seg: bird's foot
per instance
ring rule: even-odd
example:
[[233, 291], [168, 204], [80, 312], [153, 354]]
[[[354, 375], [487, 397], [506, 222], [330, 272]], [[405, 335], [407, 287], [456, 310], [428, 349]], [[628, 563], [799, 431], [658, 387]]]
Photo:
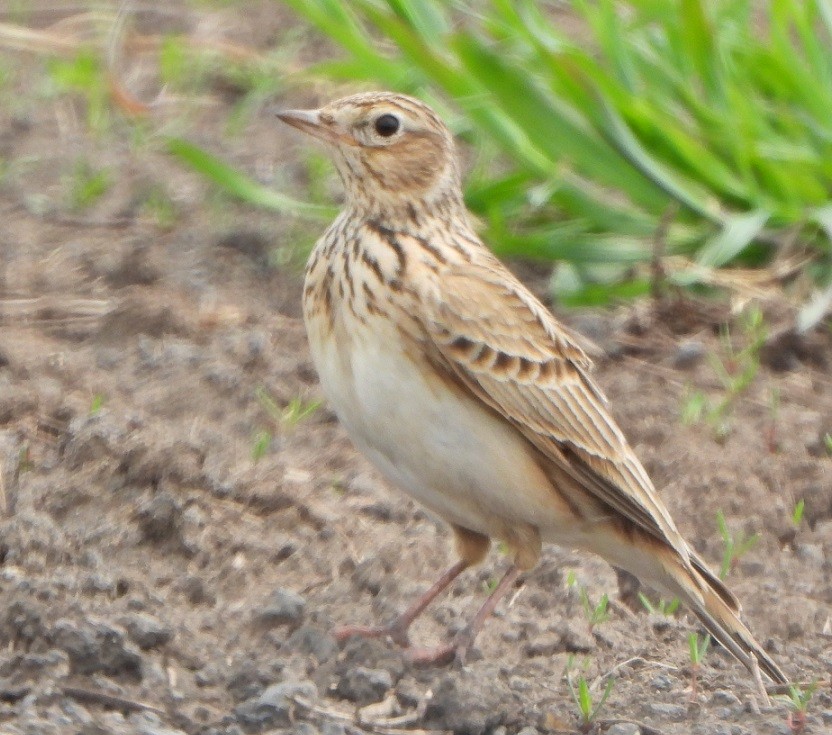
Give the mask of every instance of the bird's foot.
[[352, 637], [375, 638], [389, 638], [398, 645], [404, 648], [408, 648], [410, 644], [406, 627], [396, 621], [386, 626], [372, 626], [350, 625], [339, 626], [332, 630], [332, 635], [339, 642], [343, 642]]

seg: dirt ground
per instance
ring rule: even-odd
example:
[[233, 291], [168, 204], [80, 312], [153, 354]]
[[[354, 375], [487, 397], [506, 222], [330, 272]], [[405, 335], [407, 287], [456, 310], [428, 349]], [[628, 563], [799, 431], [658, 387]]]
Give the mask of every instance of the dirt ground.
[[[716, 647], [708, 651], [693, 687], [687, 636], [698, 629], [688, 616], [633, 611], [618, 601], [615, 573], [600, 560], [553, 546], [489, 621], [466, 668], [414, 669], [388, 641], [335, 642], [329, 633], [334, 624], [388, 620], [453, 561], [448, 531], [396, 490], [387, 487], [353, 448], [326, 405], [297, 420], [298, 409], [321, 398], [299, 317], [300, 277], [294, 250], [319, 228], [218, 198], [207, 185], [155, 146], [137, 147], [118, 118], [104, 136], [91, 136], [84, 126], [82, 99], [35, 93], [45, 62], [35, 54], [23, 55], [0, 115], [0, 217], [0, 734], [239, 735], [243, 733], [541, 733], [577, 731], [579, 720], [563, 671], [585, 677], [598, 700], [609, 677], [615, 682], [597, 723], [597, 732], [714, 735], [791, 733], [785, 702], [761, 703], [746, 671]], [[596, 373], [619, 419], [686, 537], [718, 569], [724, 546], [715, 517], [721, 509], [733, 534], [761, 535], [728, 576], [759, 639], [795, 681], [829, 680], [832, 663], [832, 459], [823, 438], [832, 431], [832, 337], [827, 327], [797, 345], [783, 340], [765, 354], [760, 372], [733, 407], [731, 433], [719, 442], [708, 424], [685, 425], [679, 417], [693, 389], [716, 399], [723, 394], [708, 354], [723, 354], [718, 332], [730, 313], [723, 302], [678, 301], [673, 295], [662, 303], [627, 304], [611, 311], [557, 313], [601, 347]], [[186, 135], [267, 182], [302, 181], [298, 138], [260, 111], [234, 135], [225, 126], [232, 102], [224, 90], [208, 88], [212, 103], [190, 116]], [[181, 28], [256, 48], [272, 45], [285, 26], [287, 12], [265, 3], [248, 3], [244, 17], [229, 6], [172, 6]], [[412, 639], [421, 644], [439, 643], [465, 623], [508, 563], [496, 550], [481, 567], [464, 574], [414, 627]], [[67, 175], [81, 158], [112, 172], [114, 184], [90, 207], [78, 212], [66, 207]], [[805, 733], [832, 733], [832, 690], [820, 688], [810, 701]], [[142, 193], [158, 184], [170, 194], [175, 217], [163, 227], [147, 214]], [[593, 602], [610, 595], [609, 618], [589, 628], [580, 590]], [[25, 19], [32, 28], [47, 28], [61, 19], [48, 13]], [[522, 268], [537, 289], [546, 284], [538, 269]], [[806, 508], [798, 526], [790, 518], [800, 499]], [[316, 95], [294, 92], [288, 99], [299, 104]], [[782, 311], [770, 315], [772, 330], [784, 321]]]

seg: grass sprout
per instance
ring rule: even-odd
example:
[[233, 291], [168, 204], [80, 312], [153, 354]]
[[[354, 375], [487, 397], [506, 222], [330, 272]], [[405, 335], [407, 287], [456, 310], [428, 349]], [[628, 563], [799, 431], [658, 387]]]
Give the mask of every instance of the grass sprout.
[[727, 577], [737, 560], [753, 548], [759, 541], [761, 537], [759, 533], [746, 535], [743, 531], [736, 535], [730, 530], [724, 515], [721, 510], [717, 512], [717, 524], [723, 543], [723, 554], [720, 567], [719, 578], [723, 580]]

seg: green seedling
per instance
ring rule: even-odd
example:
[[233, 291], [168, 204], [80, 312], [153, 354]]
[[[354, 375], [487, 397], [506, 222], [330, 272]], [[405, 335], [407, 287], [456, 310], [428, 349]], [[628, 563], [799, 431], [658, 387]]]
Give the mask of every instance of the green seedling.
[[87, 123], [90, 130], [99, 134], [105, 132], [110, 124], [109, 89], [104, 66], [100, 57], [95, 50], [87, 48], [80, 50], [72, 59], [54, 58], [49, 61], [47, 67], [52, 89], [57, 94], [78, 93], [85, 99]]
[[755, 546], [760, 540], [760, 534], [756, 533], [746, 536], [744, 532], [740, 532], [736, 537], [729, 529], [726, 520], [722, 511], [717, 511], [717, 522], [724, 548], [719, 575], [720, 579], [724, 580], [736, 562], [740, 558]]
[[787, 723], [791, 733], [794, 735], [800, 735], [804, 732], [807, 722], [808, 707], [818, 683], [814, 682], [804, 689], [798, 685], [790, 685], [788, 695], [784, 698], [790, 710], [787, 719]]
[[168, 230], [172, 228], [176, 222], [177, 212], [174, 202], [162, 186], [157, 185], [150, 188], [146, 195], [142, 207], [143, 211], [156, 226], [163, 230]]
[[567, 588], [571, 590], [577, 590], [585, 616], [591, 631], [595, 625], [605, 622], [609, 619], [609, 599], [607, 593], [603, 593], [597, 604], [593, 604], [590, 599], [586, 587], [578, 582], [577, 576], [573, 570], [569, 570], [567, 574], [566, 581]]
[[684, 425], [689, 426], [696, 424], [702, 421], [709, 407], [708, 399], [703, 392], [697, 390], [693, 391], [688, 388], [684, 397], [681, 415], [681, 420]]
[[593, 605], [585, 587], [581, 586], [579, 592], [582, 605], [589, 627], [590, 631], [597, 625], [607, 621], [610, 617], [608, 609], [609, 599], [607, 593], [603, 593], [597, 604]]
[[614, 685], [614, 679], [608, 679], [603, 692], [599, 700], [595, 702], [585, 676], [581, 674], [578, 678], [576, 686], [572, 678], [571, 673], [567, 673], [567, 683], [577, 708], [580, 721], [579, 730], [583, 733], [589, 733], [593, 727], [598, 715], [609, 697]]
[[29, 444], [25, 444], [18, 452], [18, 460], [16, 473], [18, 476], [33, 470], [35, 466], [32, 457], [31, 449]]
[[314, 414], [322, 405], [322, 401], [316, 400], [307, 402], [299, 397], [294, 397], [281, 413], [281, 424], [285, 427], [291, 429], [295, 427], [302, 421]]
[[301, 422], [313, 414], [322, 404], [320, 400], [305, 401], [300, 397], [294, 398], [282, 409], [264, 387], [260, 386], [255, 391], [255, 396], [258, 402], [266, 412], [277, 428], [284, 430], [292, 430]]
[[482, 587], [485, 593], [490, 594], [498, 587], [499, 581], [497, 578], [492, 577], [482, 581]]
[[109, 189], [111, 184], [111, 175], [106, 169], [96, 170], [84, 161], [77, 161], [71, 172], [66, 178], [67, 195], [70, 208], [76, 211], [83, 211], [97, 202]]
[[829, 456], [832, 456], [832, 433], [826, 433], [824, 436], [824, 444], [826, 451]]
[[689, 653], [691, 665], [691, 698], [695, 700], [698, 690], [698, 680], [702, 662], [710, 646], [711, 640], [711, 636], [706, 634], [702, 639], [697, 633], [690, 633], [688, 637], [689, 647]]
[[695, 669], [699, 668], [709, 648], [711, 641], [711, 636], [706, 634], [702, 639], [697, 633], [690, 633], [688, 637], [690, 658], [691, 664]]
[[680, 602], [679, 598], [675, 597], [669, 601], [661, 598], [655, 603], [651, 602], [649, 598], [643, 593], [639, 591], [638, 597], [642, 605], [649, 614], [656, 614], [669, 617], [675, 614], [679, 606]]
[[89, 411], [89, 416], [95, 416], [100, 412], [104, 405], [105, 401], [105, 397], [101, 394], [95, 394], [92, 399]]
[[252, 458], [255, 463], [262, 459], [268, 451], [273, 438], [271, 433], [267, 430], [261, 430], [256, 432], [253, 438], [251, 454]]
[[[681, 419], [686, 426], [704, 422], [711, 428], [716, 439], [722, 441], [731, 433], [731, 417], [736, 401], [749, 387], [759, 372], [760, 362], [760, 351], [766, 340], [768, 333], [762, 312], [757, 306], [746, 311], [741, 321], [741, 329], [745, 346], [741, 349], [735, 349], [728, 326], [722, 329], [720, 343], [720, 354], [714, 353], [709, 354], [709, 361], [720, 382], [722, 391], [718, 398], [711, 400], [703, 392], [688, 390], [683, 400]], [[771, 451], [776, 451], [776, 418], [779, 407], [779, 395], [773, 390], [769, 407], [772, 420], [766, 436]]]
[[791, 515], [791, 522], [795, 527], [799, 527], [801, 525], [804, 514], [805, 506], [805, 499], [800, 499], [795, 505]]

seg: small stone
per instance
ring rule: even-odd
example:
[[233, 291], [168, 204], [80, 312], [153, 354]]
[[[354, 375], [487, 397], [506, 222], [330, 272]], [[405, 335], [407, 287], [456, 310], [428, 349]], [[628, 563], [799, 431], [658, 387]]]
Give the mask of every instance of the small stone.
[[688, 713], [687, 708], [681, 705], [666, 703], [649, 703], [646, 708], [653, 716], [670, 721], [678, 722], [687, 718]]
[[716, 705], [729, 706], [740, 704], [740, 700], [734, 693], [729, 690], [720, 689], [714, 692], [711, 697], [711, 702]]
[[273, 592], [263, 608], [257, 615], [257, 621], [268, 626], [289, 625], [295, 626], [302, 622], [306, 602], [303, 597], [289, 589], [279, 588]]
[[142, 650], [148, 650], [162, 646], [169, 642], [173, 634], [172, 628], [148, 613], [137, 613], [128, 617], [126, 625], [128, 634], [132, 641], [138, 645]]
[[239, 702], [256, 698], [264, 691], [268, 683], [273, 680], [269, 671], [264, 668], [258, 667], [253, 661], [245, 660], [236, 669], [231, 671], [225, 687], [235, 700]]
[[23, 642], [28, 647], [35, 641], [44, 636], [45, 630], [42, 618], [42, 611], [31, 601], [25, 598], [11, 601], [0, 619], [0, 639], [4, 642]]
[[214, 605], [216, 601], [216, 596], [207, 589], [203, 580], [196, 576], [192, 575], [187, 575], [180, 579], [175, 586], [177, 590], [181, 591], [188, 600], [188, 601], [195, 605], [200, 604]]
[[168, 491], [160, 491], [150, 501], [138, 509], [136, 516], [145, 542], [181, 541], [182, 511], [175, 498]]
[[51, 632], [51, 637], [55, 645], [66, 652], [69, 657], [72, 671], [79, 674], [102, 673], [115, 676], [122, 675], [134, 681], [142, 680], [141, 655], [125, 643], [123, 633], [103, 623], [90, 623], [78, 624], [64, 618], [57, 621]]
[[660, 691], [669, 691], [672, 687], [672, 681], [667, 675], [659, 674], [650, 681], [651, 688]]
[[533, 727], [528, 726], [518, 731], [517, 735], [539, 735], [539, 731]]
[[614, 724], [607, 729], [605, 735], [642, 735], [639, 726], [634, 723], [619, 722]]
[[359, 589], [369, 592], [373, 595], [378, 594], [385, 580], [387, 573], [380, 558], [376, 556], [366, 559], [357, 565], [352, 575], [352, 579]]
[[561, 637], [561, 650], [571, 653], [589, 653], [595, 649], [596, 643], [594, 638], [585, 625], [571, 621], [567, 621], [558, 631]]
[[371, 669], [360, 666], [350, 670], [339, 680], [336, 690], [336, 694], [361, 706], [380, 701], [393, 686], [393, 678], [390, 672], [385, 669]]
[[496, 675], [472, 681], [471, 676], [463, 672], [453, 672], [446, 675], [432, 686], [433, 696], [427, 701], [424, 716], [424, 726], [428, 729], [434, 729], [470, 735], [483, 735], [505, 722], [513, 722], [520, 718], [519, 699]]
[[818, 567], [822, 566], [825, 560], [823, 546], [820, 544], [799, 543], [795, 547], [796, 556], [801, 560]]
[[561, 636], [556, 634], [548, 633], [537, 637], [528, 643], [525, 647], [525, 654], [529, 657], [534, 657], [543, 656], [548, 657], [561, 650]]
[[322, 663], [334, 657], [338, 651], [338, 645], [335, 639], [326, 631], [314, 626], [305, 625], [298, 628], [289, 636], [284, 645], [286, 649], [314, 656], [318, 663]]
[[679, 344], [673, 357], [673, 366], [679, 369], [690, 369], [700, 362], [707, 353], [707, 348], [701, 341], [695, 340], [684, 340]]
[[291, 724], [293, 712], [296, 706], [293, 698], [298, 695], [308, 699], [316, 699], [318, 694], [317, 689], [313, 682], [306, 680], [285, 682], [270, 686], [258, 696], [250, 699], [237, 706], [234, 711], [237, 718], [244, 727], [250, 727], [259, 730], [268, 728], [287, 727]]

